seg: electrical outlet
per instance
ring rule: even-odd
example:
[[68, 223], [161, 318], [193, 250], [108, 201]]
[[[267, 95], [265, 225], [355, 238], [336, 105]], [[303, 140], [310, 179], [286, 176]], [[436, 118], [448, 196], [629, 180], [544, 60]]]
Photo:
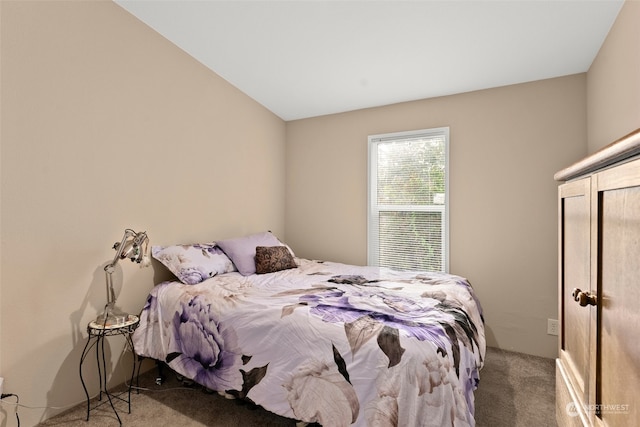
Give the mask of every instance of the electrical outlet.
[[0, 377], [0, 395], [4, 394], [4, 388], [3, 390], [4, 382], [4, 378], [2, 377]]
[[547, 324], [547, 334], [557, 336], [559, 335], [559, 325], [558, 320], [552, 319], [548, 319]]

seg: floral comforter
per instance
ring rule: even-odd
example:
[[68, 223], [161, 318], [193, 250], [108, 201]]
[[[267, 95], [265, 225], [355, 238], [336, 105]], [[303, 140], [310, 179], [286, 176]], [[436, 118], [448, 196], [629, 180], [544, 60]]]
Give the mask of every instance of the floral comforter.
[[399, 272], [386, 269], [298, 259], [299, 268], [261, 275], [242, 276], [236, 272], [219, 275], [196, 285], [185, 285], [179, 282], [163, 282], [153, 289], [142, 312], [140, 325], [133, 336], [135, 350], [139, 355], [164, 361], [175, 371], [208, 388], [248, 399], [274, 413], [304, 422], [316, 422], [326, 426], [474, 426], [474, 395], [485, 353], [484, 325], [480, 305], [469, 283], [461, 277], [438, 273]]

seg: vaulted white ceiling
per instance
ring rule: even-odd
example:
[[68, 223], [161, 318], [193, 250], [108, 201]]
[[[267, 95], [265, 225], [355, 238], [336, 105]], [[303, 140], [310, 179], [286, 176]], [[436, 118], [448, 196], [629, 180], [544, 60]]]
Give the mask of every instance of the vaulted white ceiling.
[[114, 0], [121, 6], [199, 61], [284, 120], [291, 120], [532, 81], [584, 72], [588, 70], [623, 4], [623, 0], [442, 0], [385, 1], [379, 0], [340, 1], [336, 0], [300, 1], [142, 0]]

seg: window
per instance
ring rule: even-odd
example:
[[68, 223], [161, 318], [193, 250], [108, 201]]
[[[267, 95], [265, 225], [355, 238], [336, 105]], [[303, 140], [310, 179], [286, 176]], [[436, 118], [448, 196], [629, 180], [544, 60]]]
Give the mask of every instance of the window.
[[448, 153], [449, 127], [425, 130], [369, 136], [368, 264], [406, 270], [448, 271]]

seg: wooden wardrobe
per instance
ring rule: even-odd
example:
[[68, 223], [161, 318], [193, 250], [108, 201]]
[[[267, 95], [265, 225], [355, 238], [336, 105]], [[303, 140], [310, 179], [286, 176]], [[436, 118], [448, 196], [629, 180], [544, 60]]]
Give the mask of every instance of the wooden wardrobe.
[[556, 362], [556, 418], [559, 426], [640, 426], [640, 128], [583, 160], [557, 173], [554, 177], [557, 181], [563, 181], [558, 191], [559, 239], [559, 356]]

